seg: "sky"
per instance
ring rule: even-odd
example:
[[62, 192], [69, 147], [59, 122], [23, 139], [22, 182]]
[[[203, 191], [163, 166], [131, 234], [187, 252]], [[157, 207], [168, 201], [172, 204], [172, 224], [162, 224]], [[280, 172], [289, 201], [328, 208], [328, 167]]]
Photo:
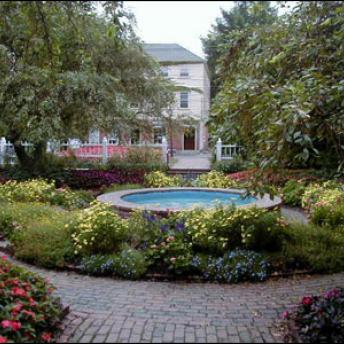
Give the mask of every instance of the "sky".
[[228, 1], [128, 1], [124, 1], [124, 7], [130, 10], [135, 15], [137, 24], [136, 31], [140, 38], [147, 43], [177, 43], [190, 50], [199, 56], [204, 57], [200, 37], [205, 37], [210, 29], [216, 18], [221, 15], [220, 8], [229, 9], [234, 5], [234, 2]]
[[[205, 37], [211, 28], [217, 17], [221, 16], [221, 8], [228, 10], [235, 5], [235, 1], [124, 1], [124, 7], [130, 10], [135, 15], [137, 24], [136, 31], [140, 38], [147, 43], [178, 43], [201, 57], [205, 57], [202, 48], [200, 37]], [[280, 10], [280, 14], [294, 7], [298, 2], [286, 1], [287, 8]]]

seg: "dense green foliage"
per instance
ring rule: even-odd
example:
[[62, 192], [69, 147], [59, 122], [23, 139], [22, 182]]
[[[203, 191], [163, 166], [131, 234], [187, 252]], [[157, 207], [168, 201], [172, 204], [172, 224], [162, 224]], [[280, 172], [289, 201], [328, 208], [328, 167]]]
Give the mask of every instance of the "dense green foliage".
[[41, 343], [54, 341], [53, 340], [63, 316], [61, 301], [52, 295], [54, 288], [46, 281], [37, 275], [30, 272], [7, 261], [6, 256], [1, 256], [0, 262], [0, 343], [23, 343], [34, 342]]
[[12, 242], [16, 257], [44, 267], [52, 268], [57, 267], [62, 268], [74, 258], [74, 249], [71, 238], [71, 234], [66, 226], [75, 215], [73, 212], [66, 212], [59, 209], [44, 204], [34, 203], [14, 203], [10, 204], [2, 203], [0, 213], [0, 234], [4, 234]]
[[218, 64], [227, 48], [231, 43], [231, 35], [239, 30], [241, 30], [263, 24], [271, 24], [277, 19], [277, 13], [276, 9], [272, 7], [269, 1], [236, 1], [234, 6], [229, 10], [221, 9], [221, 17], [216, 19], [216, 23], [212, 25], [212, 29], [202, 41], [206, 57], [211, 79], [211, 84], [212, 88], [211, 95], [215, 96], [219, 90], [222, 82], [218, 68]]
[[344, 341], [344, 325], [342, 320], [344, 317], [344, 288], [334, 288], [327, 291], [320, 295], [305, 295], [297, 306], [291, 311], [285, 311], [284, 314], [286, 329], [284, 340], [288, 343], [340, 343]]
[[340, 1], [312, 1], [298, 3], [290, 14], [286, 14], [273, 23], [250, 26], [226, 33], [226, 45], [223, 49], [224, 53], [217, 66], [222, 77], [221, 89], [215, 99], [212, 109], [211, 125], [214, 134], [229, 142], [238, 142], [244, 146], [251, 159], [256, 158], [261, 167], [312, 166], [334, 168], [342, 167], [344, 160], [343, 138], [344, 112], [343, 99], [344, 81], [343, 77], [344, 59], [344, 4]]
[[[99, 128], [111, 133], [115, 128], [119, 131], [126, 128], [147, 125], [147, 120], [155, 116], [161, 116], [162, 108], [167, 106], [173, 98], [169, 83], [161, 75], [158, 66], [144, 53], [140, 42], [133, 32], [129, 15], [123, 9], [120, 2], [112, 1], [98, 2], [104, 13], [101, 17], [96, 11], [95, 2], [89, 1], [68, 2], [64, 1], [5, 1], [0, 3], [0, 136], [6, 136], [14, 145], [17, 156], [22, 166], [28, 170], [44, 170], [47, 165], [45, 159], [46, 143], [48, 139], [66, 139], [72, 137], [85, 138], [91, 128]], [[27, 140], [34, 144], [29, 153], [22, 147], [20, 142]], [[133, 103], [138, 104], [138, 110], [129, 106]]]

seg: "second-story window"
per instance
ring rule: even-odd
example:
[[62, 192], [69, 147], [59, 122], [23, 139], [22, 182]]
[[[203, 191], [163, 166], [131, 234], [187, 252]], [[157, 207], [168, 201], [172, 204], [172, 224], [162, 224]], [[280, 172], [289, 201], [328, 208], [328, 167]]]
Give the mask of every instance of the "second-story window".
[[188, 108], [189, 106], [189, 93], [187, 92], [181, 92], [180, 95], [180, 108]]
[[189, 77], [189, 72], [187, 68], [182, 68], [180, 71], [180, 76], [183, 77]]
[[164, 77], [168, 77], [169, 73], [168, 72], [168, 67], [161, 67], [161, 72]]

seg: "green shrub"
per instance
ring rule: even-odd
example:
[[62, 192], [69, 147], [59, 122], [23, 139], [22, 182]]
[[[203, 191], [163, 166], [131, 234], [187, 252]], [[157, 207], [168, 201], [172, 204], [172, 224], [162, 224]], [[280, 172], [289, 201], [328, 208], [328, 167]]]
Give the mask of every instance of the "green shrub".
[[129, 279], [135, 280], [143, 276], [147, 272], [148, 263], [146, 259], [144, 254], [139, 251], [131, 249], [124, 249], [119, 255], [115, 261], [115, 272], [118, 276]]
[[[69, 231], [65, 226], [70, 220], [73, 214], [42, 205], [15, 204], [7, 208], [7, 213], [15, 219], [15, 223], [13, 231], [11, 232], [10, 239], [14, 249], [15, 255], [18, 258], [48, 268], [63, 267], [72, 260], [73, 254], [73, 247]], [[17, 212], [18, 216], [14, 217]]]
[[335, 181], [328, 181], [322, 184], [318, 183], [313, 183], [308, 186], [305, 190], [302, 199], [302, 207], [307, 210], [311, 210], [313, 206], [320, 205], [326, 205], [330, 206], [335, 205], [341, 202], [344, 202], [344, 191], [343, 186], [339, 183]]
[[241, 247], [252, 250], [259, 250], [276, 251], [281, 248], [284, 237], [284, 229], [285, 225], [278, 213], [268, 211], [264, 209], [252, 208], [243, 209], [232, 207], [220, 207], [205, 211], [202, 209], [198, 209], [182, 212], [177, 216], [184, 221], [187, 234], [191, 237], [192, 242], [195, 248], [205, 252], [215, 252], [222, 253], [229, 249], [233, 249]]
[[282, 190], [283, 198], [284, 203], [291, 206], [300, 207], [302, 204], [302, 198], [304, 193], [306, 189], [306, 183], [301, 181], [302, 180], [289, 180], [285, 185]]
[[287, 262], [291, 267], [306, 268], [311, 269], [316, 272], [321, 272], [328, 273], [342, 271], [344, 270], [344, 231], [340, 229], [334, 230], [327, 227], [320, 227], [313, 225], [309, 225], [293, 224], [286, 229], [288, 238], [283, 249], [284, 256]]
[[310, 219], [313, 224], [320, 225], [328, 226], [334, 228], [344, 225], [344, 205], [342, 202], [337, 205], [321, 205], [317, 204], [312, 207], [310, 215]]
[[140, 247], [144, 249], [150, 245], [155, 243], [157, 239], [162, 235], [160, 229], [163, 220], [158, 218], [157, 216], [149, 212], [148, 211], [133, 211], [128, 221], [128, 229], [127, 233], [130, 238], [131, 244], [134, 247]]
[[219, 172], [225, 173], [225, 174], [238, 172], [241, 171], [249, 169], [249, 165], [246, 161], [245, 162], [241, 156], [237, 156], [230, 160], [226, 160], [218, 161], [213, 164], [213, 169]]
[[242, 250], [227, 251], [222, 257], [217, 258], [212, 256], [206, 257], [197, 255], [192, 259], [192, 264], [202, 275], [207, 280], [230, 283], [237, 283], [247, 281], [263, 281], [268, 278], [270, 270], [270, 265], [262, 255], [252, 251]]
[[124, 249], [117, 255], [93, 255], [88, 257], [84, 257], [81, 262], [80, 267], [82, 272], [92, 275], [103, 276], [117, 276], [125, 278], [134, 280], [139, 278], [143, 276], [147, 271], [148, 263], [143, 253], [139, 251], [132, 249]]
[[27, 271], [8, 262], [4, 256], [0, 260], [0, 343], [26, 343], [33, 342], [37, 343], [54, 341], [54, 337], [58, 329], [58, 326], [64, 315], [60, 300], [52, 295], [54, 288], [42, 278], [37, 275]]
[[289, 343], [342, 343], [344, 340], [344, 326], [343, 322], [344, 316], [344, 288], [334, 288], [324, 292], [322, 295], [305, 295], [300, 301], [297, 307], [293, 307], [292, 312], [286, 311], [283, 313], [285, 320], [283, 326], [285, 330], [284, 342]]
[[155, 244], [151, 245], [147, 251], [147, 255], [151, 264], [158, 272], [166, 270], [177, 274], [181, 274], [190, 271], [191, 267], [192, 255], [192, 243], [185, 240], [183, 236], [171, 234], [170, 236], [167, 231], [164, 236], [159, 240]]
[[196, 179], [195, 184], [198, 187], [219, 188], [229, 188], [236, 187], [237, 183], [224, 174], [224, 173], [216, 171], [211, 171], [211, 172], [203, 174], [202, 174]]
[[173, 187], [182, 186], [183, 184], [183, 180], [178, 176], [169, 176], [164, 173], [159, 171], [154, 171], [156, 172], [152, 172], [145, 175], [144, 182], [145, 186], [150, 187], [156, 188], [167, 187]]
[[91, 207], [88, 208], [79, 212], [76, 219], [70, 225], [73, 232], [72, 236], [75, 249], [75, 254], [87, 255], [113, 253], [117, 251], [119, 247], [127, 238], [127, 234], [126, 234], [128, 227], [127, 221], [122, 219], [116, 214], [115, 214], [111, 205], [95, 201], [91, 203]]
[[81, 272], [91, 275], [100, 276], [109, 276], [115, 274], [115, 263], [118, 256], [112, 255], [93, 255], [82, 258], [80, 265]]
[[0, 209], [0, 233], [10, 238], [11, 235], [15, 229], [20, 229], [27, 226], [32, 222], [42, 220], [40, 219], [54, 218], [56, 214], [61, 214], [61, 211], [55, 208], [45, 204], [39, 203], [22, 203], [18, 202], [14, 203], [2, 202]]

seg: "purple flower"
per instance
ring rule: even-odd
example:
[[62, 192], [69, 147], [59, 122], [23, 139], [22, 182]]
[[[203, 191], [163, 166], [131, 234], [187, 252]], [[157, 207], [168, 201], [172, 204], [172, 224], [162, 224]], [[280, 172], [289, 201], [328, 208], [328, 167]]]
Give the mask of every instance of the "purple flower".
[[143, 212], [143, 217], [149, 222], [154, 222], [156, 221], [156, 217], [152, 214], [146, 211]]
[[329, 299], [333, 298], [338, 297], [341, 295], [341, 291], [339, 289], [335, 288], [333, 289], [328, 291], [324, 293], [324, 297], [327, 299]]
[[185, 230], [185, 226], [184, 223], [180, 222], [177, 222], [176, 224], [176, 228], [175, 226], [177, 232], [183, 232]]
[[160, 230], [162, 233], [166, 233], [169, 229], [169, 226], [166, 224], [162, 225], [161, 224]]

